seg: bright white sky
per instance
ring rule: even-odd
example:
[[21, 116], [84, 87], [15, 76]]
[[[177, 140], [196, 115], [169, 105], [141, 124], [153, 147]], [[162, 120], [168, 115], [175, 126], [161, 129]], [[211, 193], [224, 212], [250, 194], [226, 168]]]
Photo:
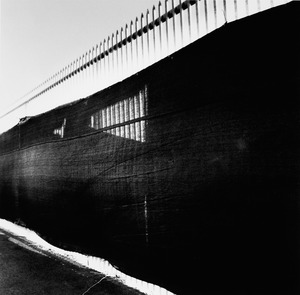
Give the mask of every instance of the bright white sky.
[[0, 48], [1, 52], [0, 69], [0, 112], [8, 106], [84, 53], [111, 34], [139, 16], [147, 10], [158, 4], [158, 0], [0, 0]]

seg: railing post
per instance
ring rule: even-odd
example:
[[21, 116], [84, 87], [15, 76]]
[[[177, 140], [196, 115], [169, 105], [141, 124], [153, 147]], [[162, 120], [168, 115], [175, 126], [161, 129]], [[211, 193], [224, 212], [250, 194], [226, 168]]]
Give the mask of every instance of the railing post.
[[156, 10], [155, 6], [153, 6], [152, 11], [152, 18], [153, 30], [152, 28], [153, 33], [152, 44], [153, 44], [152, 48], [153, 56], [153, 62], [156, 62], [158, 58], [156, 57], [158, 56], [157, 51], [157, 34], [158, 30], [157, 30], [155, 22], [156, 18]]
[[115, 54], [115, 65], [116, 69], [115, 71], [116, 81], [114, 82], [118, 82], [122, 76], [122, 68], [123, 68], [121, 63], [120, 62], [120, 56], [119, 39], [119, 32], [117, 29], [115, 37], [115, 45], [114, 45], [116, 53]]
[[162, 28], [161, 16], [162, 12], [161, 14], [161, 6], [162, 6], [160, 1], [159, 0], [158, 7], [158, 23], [159, 21], [158, 28], [158, 34], [159, 50], [159, 58], [163, 58], [163, 51], [162, 34], [162, 30], [161, 26]]
[[165, 0], [164, 7], [164, 13], [163, 13], [165, 21], [166, 22], [162, 23], [164, 27], [163, 29], [162, 27], [163, 33], [163, 42], [165, 43], [164, 48], [164, 55], [169, 55], [169, 26], [168, 11], [168, 0]]
[[103, 71], [104, 66], [104, 62], [101, 56], [102, 56], [103, 52], [103, 47], [102, 42], [100, 42], [99, 47], [99, 56], [98, 60], [99, 58], [98, 64], [99, 62], [98, 68], [98, 72], [97, 83], [101, 89], [103, 88], [103, 84], [102, 77], [104, 77], [104, 69]]
[[36, 107], [39, 103], [39, 111], [45, 111], [62, 103], [89, 95], [137, 72], [188, 44], [219, 27], [226, 21], [230, 22], [266, 9], [289, 2], [291, 2], [287, 0], [186, 0], [164, 0], [163, 4], [159, 1], [157, 7], [153, 6], [151, 11], [147, 10], [146, 14], [142, 14], [123, 29], [118, 30], [106, 39], [56, 73], [33, 89], [21, 98], [22, 103], [28, 106], [23, 108], [19, 105], [18, 111], [21, 115], [38, 112]]

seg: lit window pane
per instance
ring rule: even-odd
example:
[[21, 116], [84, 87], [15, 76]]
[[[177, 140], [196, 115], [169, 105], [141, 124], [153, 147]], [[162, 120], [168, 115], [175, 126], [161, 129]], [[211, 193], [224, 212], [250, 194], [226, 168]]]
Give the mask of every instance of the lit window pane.
[[114, 125], [115, 123], [115, 115], [114, 106], [110, 106], [111, 120], [111, 124], [109, 125]]
[[129, 121], [130, 120], [129, 105], [129, 101], [128, 99], [124, 101], [125, 111], [125, 121]]
[[147, 88], [145, 85], [145, 88], [134, 95], [124, 100], [116, 102], [115, 104], [110, 105], [91, 116], [91, 121], [90, 126], [95, 129], [106, 128], [112, 126], [112, 128], [104, 132], [117, 136], [143, 142], [145, 141], [145, 134], [146, 122], [145, 120], [136, 122], [122, 126], [114, 126], [116, 125], [125, 123], [132, 120], [137, 120], [147, 115]]
[[120, 104], [120, 123], [123, 123], [125, 121], [124, 114], [124, 101], [121, 101]]
[[99, 124], [98, 113], [96, 113], [95, 116], [95, 128], [96, 130], [99, 129]]
[[135, 127], [134, 123], [132, 124], [130, 124], [130, 139], [136, 140], [135, 139]]
[[135, 114], [135, 118], [137, 118], [135, 119], [140, 118], [140, 104], [139, 97], [137, 94], [134, 98]]
[[129, 101], [130, 115], [130, 120], [133, 120], [134, 118], [134, 102], [133, 98], [130, 98]]
[[145, 127], [146, 123], [143, 119], [140, 123], [141, 123], [141, 142], [145, 142], [146, 138], [145, 137]]
[[116, 121], [115, 119], [116, 124], [119, 124], [120, 120], [119, 105], [119, 101], [115, 106], [115, 115]]
[[110, 115], [110, 111], [109, 106], [107, 109], [106, 107], [107, 121], [107, 127], [111, 126], [111, 119], [110, 121], [111, 116]]
[[127, 125], [125, 127], [125, 137], [129, 139], [130, 139], [130, 127], [131, 126]]
[[102, 113], [103, 127], [104, 129], [107, 125], [106, 124], [106, 111], [104, 109], [100, 112]]
[[145, 116], [144, 105], [145, 102], [143, 92], [144, 91], [140, 91], [139, 93], [140, 107], [140, 117], [141, 117]]
[[125, 137], [125, 126], [121, 126], [120, 129], [120, 135], [121, 137]]
[[102, 114], [103, 113], [99, 112], [99, 128], [103, 128], [102, 121]]
[[140, 122], [136, 122], [135, 124], [136, 138], [137, 141], [141, 141], [141, 135]]

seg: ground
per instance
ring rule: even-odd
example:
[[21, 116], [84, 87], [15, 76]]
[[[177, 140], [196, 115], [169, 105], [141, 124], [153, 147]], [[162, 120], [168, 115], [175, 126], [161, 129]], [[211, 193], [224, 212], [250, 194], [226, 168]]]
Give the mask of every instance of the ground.
[[81, 295], [86, 294], [91, 295], [95, 294], [100, 295], [102, 294], [109, 295], [117, 294], [138, 295], [143, 294], [124, 285], [117, 281], [107, 277], [100, 273], [81, 267], [72, 264], [35, 248], [17, 236], [13, 236], [9, 233], [2, 230], [0, 232], [0, 263], [1, 267], [0, 274], [0, 294], [11, 295], [22, 295], [26, 294], [37, 295], [49, 294], [58, 295]]

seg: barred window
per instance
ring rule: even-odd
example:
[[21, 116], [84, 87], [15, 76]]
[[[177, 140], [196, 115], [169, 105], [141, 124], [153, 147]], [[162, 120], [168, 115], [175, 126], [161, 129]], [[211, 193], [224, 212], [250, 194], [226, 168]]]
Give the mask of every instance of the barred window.
[[100, 110], [96, 113], [91, 116], [90, 126], [97, 130], [105, 128], [104, 132], [117, 136], [142, 142], [145, 142], [146, 119], [142, 119], [147, 115], [148, 111], [148, 95], [147, 86], [146, 86], [133, 96], [126, 99], [118, 102], [105, 108]]

